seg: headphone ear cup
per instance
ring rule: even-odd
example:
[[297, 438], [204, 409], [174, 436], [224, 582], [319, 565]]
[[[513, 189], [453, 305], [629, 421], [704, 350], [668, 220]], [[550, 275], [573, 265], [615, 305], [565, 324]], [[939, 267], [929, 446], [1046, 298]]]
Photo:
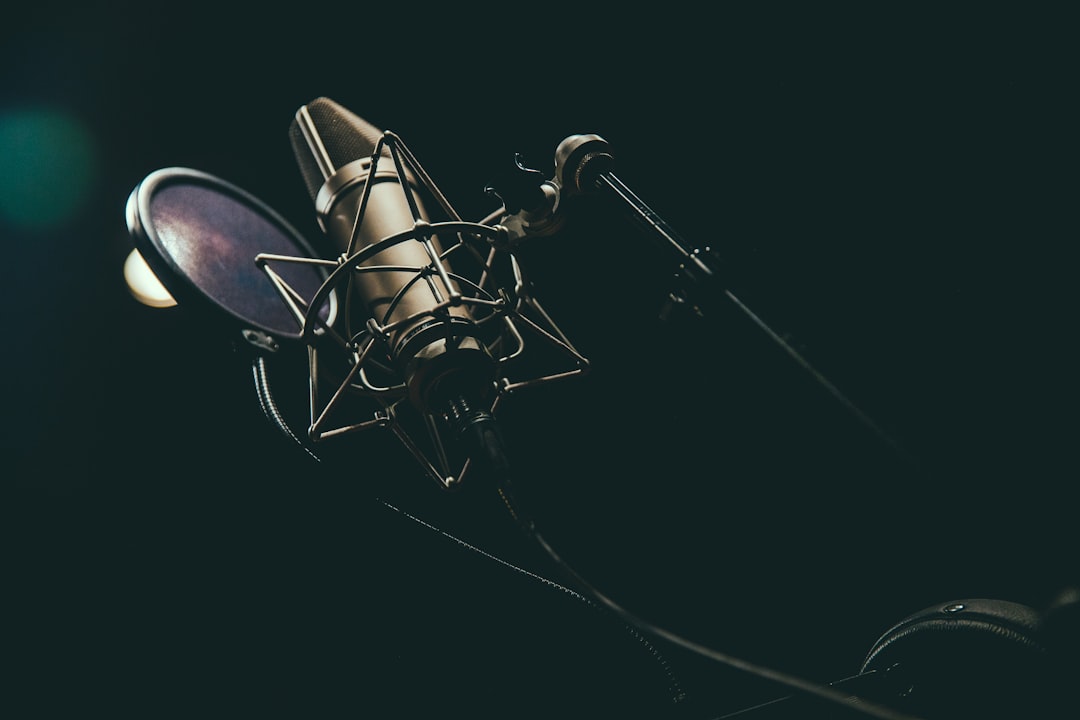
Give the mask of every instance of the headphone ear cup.
[[977, 598], [952, 601], [930, 607], [905, 618], [883, 633], [866, 656], [861, 669], [863, 673], [879, 671], [888, 679], [887, 685], [905, 709], [927, 718], [946, 717], [1030, 717], [1045, 695], [1039, 688], [1048, 668], [1048, 654], [1041, 638], [1041, 614], [1030, 607], [1007, 601]]

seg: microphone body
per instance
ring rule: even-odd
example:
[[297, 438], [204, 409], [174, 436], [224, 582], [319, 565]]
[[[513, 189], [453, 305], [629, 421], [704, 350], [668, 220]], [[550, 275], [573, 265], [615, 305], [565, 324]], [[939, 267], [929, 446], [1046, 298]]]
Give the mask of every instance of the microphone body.
[[348, 290], [354, 300], [346, 308], [363, 311], [384, 333], [390, 359], [403, 378], [411, 402], [419, 411], [447, 417], [452, 422], [464, 412], [472, 421], [494, 391], [497, 365], [481, 340], [467, 306], [455, 301], [461, 295], [443, 258], [438, 238], [432, 234], [426, 209], [410, 171], [389, 143], [383, 142], [383, 132], [328, 98], [318, 98], [298, 110], [289, 130], [295, 157], [316, 208], [318, 222], [337, 251], [348, 257], [384, 242], [386, 246], [358, 264]]

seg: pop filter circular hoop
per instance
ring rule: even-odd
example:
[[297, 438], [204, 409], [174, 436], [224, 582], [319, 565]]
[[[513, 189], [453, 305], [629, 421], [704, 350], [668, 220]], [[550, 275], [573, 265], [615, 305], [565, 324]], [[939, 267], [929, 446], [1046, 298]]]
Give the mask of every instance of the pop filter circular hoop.
[[[295, 317], [254, 258], [261, 253], [318, 258], [310, 244], [282, 216], [248, 192], [218, 177], [191, 168], [171, 167], [151, 172], [133, 189], [126, 206], [127, 225], [137, 250], [161, 283], [183, 307], [193, 306], [227, 330], [239, 332], [258, 330], [278, 341], [301, 342], [303, 319]], [[329, 274], [322, 265], [303, 263], [290, 263], [279, 271], [284, 280], [304, 296], [313, 296]], [[336, 312], [336, 297], [331, 295], [317, 312], [328, 325], [333, 323]]]

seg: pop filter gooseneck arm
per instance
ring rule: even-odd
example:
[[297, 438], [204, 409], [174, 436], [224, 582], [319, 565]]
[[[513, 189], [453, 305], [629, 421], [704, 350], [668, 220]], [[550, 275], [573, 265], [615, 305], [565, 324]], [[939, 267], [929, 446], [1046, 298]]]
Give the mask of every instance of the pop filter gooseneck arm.
[[608, 143], [600, 135], [572, 135], [563, 140], [556, 150], [555, 162], [556, 170], [555, 180], [564, 192], [571, 194], [584, 194], [598, 191], [618, 200], [640, 227], [672, 256], [678, 270], [676, 277], [680, 284], [680, 293], [671, 295], [672, 302], [688, 304], [698, 315], [709, 316], [722, 304], [730, 304], [762, 331], [833, 398], [911, 467], [918, 467], [918, 462], [903, 449], [898, 441], [887, 433], [721, 282], [718, 257], [711, 248], [698, 248], [685, 240], [611, 171], [615, 159]]
[[[541, 576], [501, 558], [441, 529], [382, 498], [374, 497], [376, 504], [415, 524], [439, 535], [476, 554], [540, 583], [544, 586], [568, 595], [596, 612], [610, 612], [591, 596]], [[276, 400], [270, 376], [270, 365], [265, 354], [259, 353], [252, 358], [251, 369], [258, 403], [267, 421], [317, 465], [324, 460], [292, 427]], [[509, 472], [509, 466], [496, 425], [484, 422], [476, 422], [463, 435], [471, 443], [481, 465], [490, 471], [504, 474]], [[664, 656], [636, 626], [616, 616], [616, 620], [621, 623], [637, 645], [644, 647], [662, 672], [666, 692], [674, 704], [685, 700], [685, 692]], [[506, 503], [506, 494], [500, 493]]]
[[[612, 613], [652, 654], [664, 671], [669, 690], [676, 701], [682, 697], [683, 692], [667, 663], [649, 640], [663, 641], [729, 667], [772, 682], [807, 696], [825, 701], [855, 717], [870, 717], [882, 720], [920, 720], [827, 685], [822, 685], [740, 659], [694, 642], [639, 618], [608, 597], [567, 564], [540, 532], [535, 522], [515, 498], [512, 486], [512, 466], [502, 448], [502, 438], [498, 433], [490, 434], [491, 425], [481, 424], [476, 427], [485, 435], [475, 438], [482, 472], [486, 473], [513, 519], [531, 541], [537, 544], [567, 580], [566, 586], [541, 577], [489, 554], [419, 519], [381, 499], [376, 498], [378, 503], [404, 517], [444, 536], [470, 550], [573, 596], [586, 604]], [[266, 358], [260, 354], [252, 362], [251, 368], [259, 404], [268, 421], [301, 449], [317, 464], [323, 460], [294, 432], [278, 406], [272, 390]]]

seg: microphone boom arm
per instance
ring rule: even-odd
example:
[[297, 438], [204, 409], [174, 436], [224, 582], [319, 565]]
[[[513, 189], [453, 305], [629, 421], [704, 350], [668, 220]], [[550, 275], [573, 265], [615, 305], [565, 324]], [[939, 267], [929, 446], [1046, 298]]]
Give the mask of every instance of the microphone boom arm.
[[671, 293], [669, 304], [686, 303], [698, 316], [708, 315], [722, 303], [729, 303], [756, 326], [859, 422], [876, 436], [910, 467], [918, 467], [918, 462], [892, 437], [821, 373], [814, 366], [721, 282], [718, 256], [710, 247], [698, 248], [685, 240], [611, 171], [614, 159], [607, 141], [595, 134], [568, 136], [556, 148], [554, 181], [565, 192], [576, 194], [599, 191], [619, 200], [639, 226], [673, 256], [677, 266], [676, 278], [681, 284], [679, 290]]

